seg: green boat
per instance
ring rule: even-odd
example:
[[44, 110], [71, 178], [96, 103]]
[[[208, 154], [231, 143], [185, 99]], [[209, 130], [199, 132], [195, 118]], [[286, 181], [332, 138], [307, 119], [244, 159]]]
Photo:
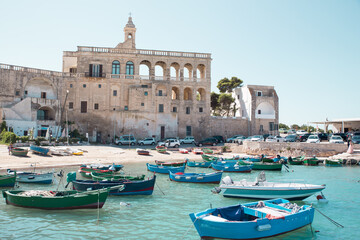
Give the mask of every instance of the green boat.
[[313, 157], [311, 158], [305, 158], [303, 162], [305, 164], [303, 165], [310, 166], [317, 166], [319, 163], [319, 159], [315, 158], [317, 157]]
[[332, 167], [341, 167], [343, 164], [343, 160], [339, 159], [335, 160], [331, 160], [327, 159], [324, 161], [325, 165], [325, 166]]
[[14, 187], [16, 180], [16, 172], [13, 173], [15, 174], [0, 175], [0, 187]]
[[11, 151], [12, 155], [16, 156], [20, 156], [23, 157], [27, 156], [28, 152], [28, 150], [27, 149], [19, 148], [13, 148]]
[[256, 170], [264, 170], [281, 171], [282, 169], [282, 165], [284, 164], [280, 163], [270, 163], [258, 162], [254, 162], [253, 164], [253, 168], [251, 169]]
[[156, 151], [160, 153], [166, 153], [167, 149], [165, 146], [156, 146]]
[[143, 180], [145, 179], [145, 175], [132, 176], [120, 174], [118, 173], [110, 173], [92, 172], [91, 175], [92, 179], [96, 181], [109, 180], [109, 181], [120, 180], [124, 179], [138, 181]]
[[213, 150], [209, 148], [202, 148], [203, 153], [206, 154], [213, 154]]
[[218, 157], [206, 155], [207, 154], [202, 154], [201, 156], [204, 161], [211, 161], [219, 159], [218, 158]]
[[302, 165], [303, 163], [303, 159], [304, 161], [305, 156], [298, 156], [300, 157], [295, 157], [293, 158], [289, 157], [288, 159], [288, 163], [291, 165]]
[[[72, 191], [49, 191], [37, 190], [23, 191], [19, 190], [13, 191], [3, 191], [3, 196], [6, 200], [6, 204], [8, 204], [20, 207], [53, 210], [80, 209], [102, 208], [109, 194], [110, 188], [82, 192]], [[123, 185], [119, 186], [123, 188]]]

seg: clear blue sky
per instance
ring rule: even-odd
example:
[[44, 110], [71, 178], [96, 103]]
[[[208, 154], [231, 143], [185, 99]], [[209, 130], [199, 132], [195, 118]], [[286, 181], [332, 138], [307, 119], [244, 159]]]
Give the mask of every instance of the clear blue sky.
[[73, 51], [78, 46], [114, 47], [123, 40], [123, 28], [131, 11], [137, 30], [136, 41], [137, 48], [212, 53], [212, 91], [217, 91], [217, 82], [224, 77], [237, 76], [243, 80], [244, 84], [271, 85], [275, 87], [280, 99], [280, 123], [304, 125], [308, 122], [328, 119], [360, 117], [359, 95], [360, 83], [360, 0], [301, 0], [296, 1], [280, 0], [264, 0], [202, 1], [198, 0], [166, 1], [135, 0], [121, 1], [64, 0], [60, 1], [37, 0], [27, 1], [22, 0], [12, 1], [2, 0], [0, 4], [1, 13], [0, 52], [0, 62], [9, 64], [60, 71], [62, 67], [62, 51]]

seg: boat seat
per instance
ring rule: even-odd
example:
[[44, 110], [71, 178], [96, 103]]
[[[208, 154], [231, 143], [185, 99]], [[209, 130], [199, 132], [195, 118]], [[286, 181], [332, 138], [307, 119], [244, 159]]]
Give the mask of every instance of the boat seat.
[[288, 215], [291, 213], [282, 210], [269, 207], [265, 206], [265, 207], [254, 208], [254, 210], [262, 212], [267, 214], [268, 216], [268, 214], [275, 217], [283, 217]]
[[202, 218], [205, 220], [219, 222], [226, 222], [229, 221], [224, 218], [212, 215], [208, 215]]

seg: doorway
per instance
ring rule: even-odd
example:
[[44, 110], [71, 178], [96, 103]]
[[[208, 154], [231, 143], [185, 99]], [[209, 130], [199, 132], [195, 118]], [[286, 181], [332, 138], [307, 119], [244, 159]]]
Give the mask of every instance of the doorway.
[[160, 138], [161, 140], [165, 138], [165, 126], [161, 126], [161, 132], [160, 136], [161, 134]]

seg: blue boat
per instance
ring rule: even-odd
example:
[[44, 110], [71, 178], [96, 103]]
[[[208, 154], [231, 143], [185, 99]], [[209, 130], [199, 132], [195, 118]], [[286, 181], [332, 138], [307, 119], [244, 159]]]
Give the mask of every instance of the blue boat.
[[253, 165], [239, 165], [236, 163], [221, 163], [217, 162], [219, 163], [213, 163], [211, 164], [212, 168], [218, 171], [231, 172], [243, 172], [243, 173], [247, 172], [251, 172]]
[[47, 148], [42, 147], [33, 145], [30, 145], [30, 150], [31, 150], [35, 153], [42, 155], [44, 155], [44, 156], [48, 154], [49, 153], [49, 149]]
[[191, 161], [187, 161], [187, 166], [190, 167], [197, 167], [206, 168], [210, 168], [211, 166], [212, 161], [203, 162]]
[[175, 173], [169, 172], [169, 176], [170, 180], [180, 182], [200, 183], [218, 183], [221, 181], [222, 173], [223, 172], [205, 173], [181, 173], [183, 172]]
[[133, 181], [125, 179], [121, 180], [111, 181], [105, 181], [83, 180], [72, 180], [73, 189], [79, 191], [97, 190], [98, 189], [107, 188], [122, 185], [124, 185], [124, 188], [110, 190], [109, 195], [113, 195], [117, 196], [124, 195], [152, 195], [156, 179], [155, 174], [151, 179], [138, 181]]
[[274, 199], [272, 200], [262, 201], [219, 208], [208, 209], [202, 212], [196, 213], [192, 213], [189, 215], [201, 239], [206, 238], [237, 239], [256, 239], [274, 236], [286, 233], [306, 226], [312, 223], [314, 216], [314, 208], [308, 205], [299, 206], [284, 199]]
[[179, 172], [184, 172], [185, 168], [185, 166], [177, 167], [166, 166], [156, 165], [151, 164], [147, 163], [147, 167], [148, 171], [154, 172], [157, 173], [161, 173], [168, 174], [170, 172], [176, 173]]
[[[52, 172], [44, 173], [26, 172], [16, 172], [16, 180], [17, 182], [26, 183], [46, 184], [51, 184], [53, 181], [54, 177], [54, 173]], [[9, 175], [10, 174], [14, 174], [14, 171], [8, 170]]]

